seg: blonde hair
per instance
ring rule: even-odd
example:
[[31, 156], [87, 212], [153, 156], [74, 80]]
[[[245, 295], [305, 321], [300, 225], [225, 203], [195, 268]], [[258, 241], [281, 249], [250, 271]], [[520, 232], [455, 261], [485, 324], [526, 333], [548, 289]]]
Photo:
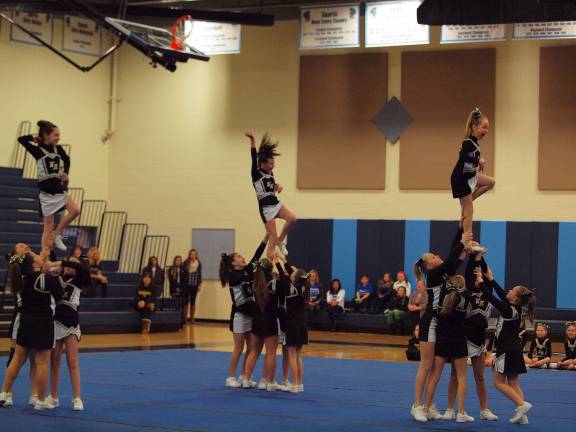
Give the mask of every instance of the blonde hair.
[[90, 264], [94, 264], [99, 262], [101, 258], [99, 250], [95, 247], [93, 247], [88, 250], [87, 256], [90, 263]]
[[466, 288], [465, 284], [465, 280], [463, 276], [459, 275], [456, 275], [449, 278], [446, 284], [449, 291], [445, 296], [443, 302], [441, 306], [440, 315], [445, 316], [449, 316], [453, 313], [454, 309], [461, 298], [461, 292]]
[[473, 127], [478, 125], [482, 123], [486, 118], [479, 109], [476, 107], [468, 116], [466, 123], [465, 129], [464, 138], [468, 138], [472, 133]]

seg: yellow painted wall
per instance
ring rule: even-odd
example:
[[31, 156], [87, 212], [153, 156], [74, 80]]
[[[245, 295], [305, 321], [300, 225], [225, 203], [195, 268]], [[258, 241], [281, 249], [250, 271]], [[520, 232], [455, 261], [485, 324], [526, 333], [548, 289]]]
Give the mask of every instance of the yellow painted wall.
[[[34, 126], [38, 119], [50, 120], [61, 128], [62, 142], [72, 146], [71, 187], [86, 187], [88, 198], [107, 199], [108, 187], [108, 148], [99, 140], [107, 126], [107, 105], [110, 71], [110, 62], [106, 61], [88, 74], [80, 72], [44, 48], [25, 44], [10, 42], [10, 26], [3, 20], [0, 30], [0, 166], [8, 166], [16, 141], [18, 126], [22, 120], [32, 121]], [[54, 26], [53, 44], [60, 49], [62, 38], [62, 20], [56, 19]], [[94, 57], [73, 54], [71, 55], [79, 64], [87, 65], [95, 61]]]

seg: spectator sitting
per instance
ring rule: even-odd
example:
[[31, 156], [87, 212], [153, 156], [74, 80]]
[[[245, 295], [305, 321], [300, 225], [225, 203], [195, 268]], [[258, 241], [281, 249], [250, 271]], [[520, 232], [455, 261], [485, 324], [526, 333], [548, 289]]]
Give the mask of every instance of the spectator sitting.
[[391, 302], [387, 318], [388, 326], [391, 330], [393, 334], [404, 334], [404, 326], [406, 321], [406, 317], [408, 313], [408, 303], [409, 301], [404, 286], [400, 286], [394, 296]]
[[412, 313], [413, 317], [413, 322], [419, 323], [420, 319], [424, 314], [426, 310], [427, 304], [427, 294], [424, 282], [420, 279], [417, 283], [417, 290], [411, 294], [409, 299], [408, 310]]
[[142, 275], [146, 273], [150, 274], [154, 282], [154, 284], [161, 292], [164, 285], [164, 270], [159, 266], [159, 262], [157, 256], [150, 256], [147, 266], [142, 269], [141, 273]]
[[201, 289], [202, 281], [202, 264], [199, 258], [197, 250], [191, 249], [189, 252], [188, 257], [183, 264], [184, 286], [183, 292], [184, 298], [184, 314], [185, 318], [188, 318], [188, 312], [190, 312], [190, 317], [189, 319], [192, 324], [194, 323], [195, 310], [195, 306], [197, 295]]
[[404, 286], [406, 290], [406, 296], [410, 298], [411, 292], [411, 285], [409, 281], [407, 280], [406, 275], [404, 271], [399, 271], [397, 274], [397, 279], [395, 283], [394, 281], [393, 287], [396, 292], [400, 286]]
[[330, 288], [326, 295], [327, 310], [331, 325], [331, 330], [336, 332], [338, 323], [344, 313], [344, 309], [345, 291], [342, 287], [339, 279], [332, 280]]
[[419, 333], [419, 325], [416, 325], [414, 329], [412, 337], [408, 340], [408, 346], [406, 352], [406, 356], [407, 360], [412, 361], [420, 361]]
[[85, 258], [82, 247], [78, 245], [77, 245], [75, 246], [74, 246], [71, 253], [71, 257], [77, 258], [79, 260], [83, 260], [81, 259]]
[[99, 251], [95, 246], [89, 249], [87, 256], [90, 272], [90, 276], [92, 284], [92, 288], [87, 296], [92, 296], [93, 293], [96, 287], [100, 287], [101, 296], [104, 298], [107, 297], [108, 279], [106, 276], [104, 276], [101, 270], [101, 256]]
[[377, 313], [383, 313], [387, 310], [394, 293], [393, 286], [393, 281], [390, 273], [385, 273], [382, 278], [378, 282], [376, 295], [374, 301], [374, 311]]
[[367, 275], [362, 275], [360, 279], [360, 283], [357, 285], [354, 299], [352, 302], [352, 307], [355, 312], [360, 312], [364, 313], [371, 309], [371, 303], [373, 291], [373, 288]]
[[307, 302], [307, 308], [308, 312], [316, 313], [321, 310], [324, 297], [322, 286], [319, 280], [319, 275], [317, 270], [312, 269], [310, 272], [310, 276], [309, 280], [310, 284], [310, 290], [309, 299]]
[[142, 333], [149, 333], [151, 326], [151, 317], [155, 308], [155, 300], [157, 296], [156, 289], [151, 274], [145, 272], [142, 276], [136, 292], [136, 300], [135, 302], [136, 310], [140, 315], [142, 323]]

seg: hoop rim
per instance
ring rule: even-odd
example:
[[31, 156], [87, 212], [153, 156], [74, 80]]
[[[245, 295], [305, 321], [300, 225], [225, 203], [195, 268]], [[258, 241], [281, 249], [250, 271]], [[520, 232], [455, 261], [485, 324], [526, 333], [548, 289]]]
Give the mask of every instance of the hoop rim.
[[175, 22], [172, 27], [172, 37], [171, 48], [178, 50], [183, 50], [185, 42], [192, 34], [192, 30], [182, 36], [178, 36], [178, 30], [185, 22], [189, 21], [193, 21], [192, 15], [183, 15], [178, 18]]

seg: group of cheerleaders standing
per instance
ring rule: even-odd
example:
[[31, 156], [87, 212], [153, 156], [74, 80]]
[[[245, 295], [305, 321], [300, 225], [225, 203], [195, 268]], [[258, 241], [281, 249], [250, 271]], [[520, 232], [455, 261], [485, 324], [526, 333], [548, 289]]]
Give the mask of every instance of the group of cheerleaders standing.
[[[485, 377], [486, 331], [493, 306], [499, 313], [495, 335], [496, 355], [494, 366], [494, 383], [496, 388], [515, 404], [516, 408], [510, 422], [520, 424], [528, 424], [527, 414], [533, 406], [525, 398], [519, 383], [519, 375], [526, 372], [520, 333], [526, 317], [533, 321], [536, 298], [531, 290], [524, 286], [518, 285], [507, 291], [499, 287], [484, 257], [488, 250], [474, 241], [472, 231], [473, 201], [494, 186], [494, 180], [483, 173], [485, 162], [480, 157], [479, 141], [488, 133], [489, 123], [487, 118], [477, 108], [470, 113], [466, 123], [465, 140], [461, 147], [458, 161], [453, 171], [451, 179], [453, 197], [460, 200], [462, 210], [460, 227], [446, 260], [432, 253], [425, 253], [414, 265], [415, 276], [425, 283], [428, 297], [426, 310], [421, 318], [419, 337], [420, 341], [421, 359], [415, 382], [415, 395], [411, 413], [415, 420], [422, 422], [441, 419], [468, 422], [475, 420], [465, 412], [467, 385], [466, 371], [468, 358], [471, 359], [480, 407], [480, 419], [494, 421], [499, 419], [489, 408]], [[451, 362], [452, 370], [448, 394], [448, 408], [443, 416], [434, 405], [435, 392], [446, 362]], [[455, 273], [468, 255], [468, 261], [464, 277]], [[457, 399], [457, 410], [453, 408]]]
[[[44, 223], [41, 250], [39, 254], [34, 253], [29, 246], [19, 242], [7, 256], [9, 263], [7, 280], [16, 298], [16, 305], [10, 331], [12, 345], [0, 394], [0, 407], [13, 405], [12, 387], [23, 365], [30, 359], [31, 396], [28, 403], [36, 409], [53, 409], [59, 406], [58, 391], [61, 358], [64, 346], [73, 390], [72, 407], [79, 412], [84, 409], [80, 394], [80, 373], [78, 363], [78, 343], [81, 336], [78, 313], [81, 287], [87, 284], [90, 276], [88, 266], [75, 257], [71, 256], [58, 261], [52, 252], [52, 246], [64, 251], [68, 250], [62, 239], [63, 230], [81, 213], [66, 192], [70, 165], [70, 159], [62, 147], [58, 145], [60, 134], [58, 127], [48, 121], [38, 121], [39, 131], [37, 136], [20, 136], [19, 141], [36, 160], [37, 164], [40, 210]], [[65, 209], [67, 213], [61, 220], [58, 226], [54, 229], [55, 214]], [[50, 395], [47, 394], [50, 374]]]

